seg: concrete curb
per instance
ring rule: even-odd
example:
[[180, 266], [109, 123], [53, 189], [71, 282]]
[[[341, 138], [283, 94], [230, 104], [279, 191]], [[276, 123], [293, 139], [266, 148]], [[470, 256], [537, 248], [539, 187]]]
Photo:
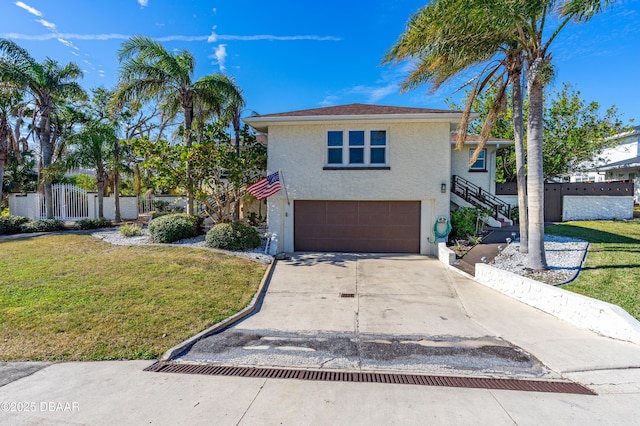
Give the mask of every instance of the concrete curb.
[[640, 344], [640, 323], [621, 307], [546, 284], [506, 271], [484, 264], [476, 264], [476, 272], [475, 281], [540, 310], [561, 319], [604, 336], [619, 340]]
[[256, 293], [247, 307], [233, 315], [217, 323], [205, 330], [191, 337], [175, 346], [164, 353], [159, 359], [159, 361], [168, 361], [177, 357], [189, 349], [200, 340], [217, 333], [231, 326], [257, 311], [261, 304], [274, 271], [277, 260], [275, 260], [269, 265], [260, 283]]

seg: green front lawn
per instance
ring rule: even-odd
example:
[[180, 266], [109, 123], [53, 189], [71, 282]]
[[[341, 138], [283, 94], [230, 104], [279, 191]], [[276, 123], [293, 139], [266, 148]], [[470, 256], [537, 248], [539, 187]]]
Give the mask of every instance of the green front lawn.
[[640, 222], [596, 221], [592, 222], [571, 222], [545, 227], [545, 233], [580, 238], [591, 243], [585, 266], [577, 280], [561, 288], [618, 305], [640, 320]]
[[247, 305], [256, 291], [266, 266], [248, 260], [204, 250], [175, 247], [115, 246], [88, 236], [74, 235], [32, 237], [20, 241], [0, 241], [0, 360], [94, 360], [117, 359], [153, 359], [185, 339], [237, 312]]

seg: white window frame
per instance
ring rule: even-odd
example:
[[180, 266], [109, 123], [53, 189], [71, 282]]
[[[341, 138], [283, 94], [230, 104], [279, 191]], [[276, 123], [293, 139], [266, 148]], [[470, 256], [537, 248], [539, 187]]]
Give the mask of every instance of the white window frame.
[[[389, 168], [390, 134], [389, 129], [384, 127], [367, 127], [365, 128], [332, 128], [326, 129], [324, 136], [325, 168]], [[364, 159], [363, 163], [349, 163], [350, 156], [349, 133], [353, 131], [364, 131], [364, 146], [353, 146], [356, 148], [362, 147], [364, 150]], [[329, 163], [329, 149], [338, 147], [329, 147], [329, 132], [342, 132], [342, 163]], [[371, 148], [385, 148], [385, 159], [384, 163], [371, 163]], [[371, 133], [377, 131], [385, 131], [385, 145], [371, 145]]]

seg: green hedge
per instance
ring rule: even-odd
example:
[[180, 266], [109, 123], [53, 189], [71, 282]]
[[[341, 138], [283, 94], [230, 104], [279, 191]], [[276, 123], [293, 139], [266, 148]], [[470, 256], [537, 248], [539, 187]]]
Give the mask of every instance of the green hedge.
[[59, 220], [53, 219], [46, 219], [42, 220], [37, 220], [24, 223], [20, 227], [20, 232], [24, 233], [47, 232], [58, 231], [64, 229], [64, 222]]
[[0, 235], [5, 234], [11, 234], [20, 233], [20, 226], [30, 221], [29, 217], [15, 216], [0, 216]]
[[197, 235], [202, 221], [201, 217], [181, 213], [179, 214], [171, 214], [159, 217], [153, 220], [149, 223], [148, 230], [153, 240], [159, 243], [171, 243], [183, 239], [193, 237]]
[[102, 228], [111, 227], [113, 223], [109, 220], [104, 218], [99, 218], [95, 219], [83, 219], [79, 221], [74, 224], [74, 229], [81, 230], [86, 230]]
[[261, 241], [258, 232], [252, 227], [239, 222], [223, 223], [215, 225], [207, 234], [205, 240], [206, 245], [216, 248], [233, 251], [245, 250], [255, 248], [261, 245]]

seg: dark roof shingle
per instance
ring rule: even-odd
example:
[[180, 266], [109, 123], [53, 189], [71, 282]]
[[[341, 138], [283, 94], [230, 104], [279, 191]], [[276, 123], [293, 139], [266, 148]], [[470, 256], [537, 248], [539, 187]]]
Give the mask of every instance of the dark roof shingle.
[[258, 117], [295, 117], [318, 116], [334, 116], [351, 115], [355, 116], [366, 115], [378, 115], [409, 114], [423, 114], [446, 113], [460, 113], [460, 111], [456, 111], [426, 108], [402, 107], [354, 103], [352, 104], [317, 108], [270, 114], [256, 116]]

